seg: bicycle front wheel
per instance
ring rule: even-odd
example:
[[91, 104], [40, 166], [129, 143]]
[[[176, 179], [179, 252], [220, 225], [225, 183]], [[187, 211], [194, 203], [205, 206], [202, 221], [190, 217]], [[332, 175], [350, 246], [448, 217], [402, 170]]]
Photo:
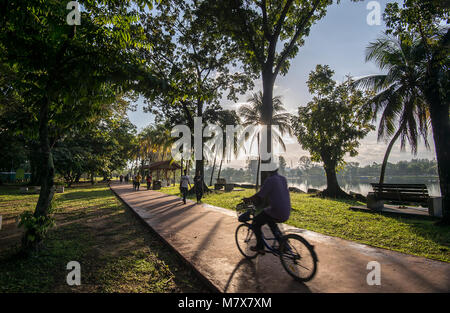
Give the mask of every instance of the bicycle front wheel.
[[282, 264], [285, 269], [294, 279], [304, 282], [311, 280], [315, 276], [317, 269], [317, 256], [312, 246], [302, 237], [296, 234], [289, 234], [282, 237], [280, 247], [280, 259]]
[[250, 226], [246, 224], [242, 224], [237, 227], [235, 234], [235, 238], [237, 246], [242, 255], [244, 255], [246, 258], [251, 259], [255, 258], [258, 254], [256, 251], [252, 251], [249, 247], [256, 246], [256, 236]]

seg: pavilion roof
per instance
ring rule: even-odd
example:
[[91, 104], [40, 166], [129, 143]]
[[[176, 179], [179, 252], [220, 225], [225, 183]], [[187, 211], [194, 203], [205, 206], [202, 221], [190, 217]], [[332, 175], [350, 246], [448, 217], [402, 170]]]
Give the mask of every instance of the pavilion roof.
[[174, 170], [181, 169], [181, 167], [178, 163], [173, 160], [165, 160], [167, 161], [163, 161], [153, 162], [148, 165], [143, 165], [142, 167], [143, 169], [154, 170]]

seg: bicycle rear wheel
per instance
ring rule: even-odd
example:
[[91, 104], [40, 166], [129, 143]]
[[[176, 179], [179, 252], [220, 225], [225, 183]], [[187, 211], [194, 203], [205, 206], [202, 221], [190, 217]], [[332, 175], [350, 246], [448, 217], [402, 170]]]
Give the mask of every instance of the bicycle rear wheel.
[[255, 258], [255, 257], [259, 254], [255, 251], [250, 250], [250, 247], [255, 246], [256, 246], [256, 236], [250, 226], [246, 224], [242, 224], [237, 227], [235, 234], [236, 243], [238, 248], [242, 255], [244, 255], [246, 258], [251, 259]]
[[311, 280], [315, 276], [317, 269], [317, 256], [312, 246], [302, 237], [296, 234], [289, 234], [282, 237], [280, 247], [280, 259], [282, 264], [285, 269], [294, 279], [304, 282]]

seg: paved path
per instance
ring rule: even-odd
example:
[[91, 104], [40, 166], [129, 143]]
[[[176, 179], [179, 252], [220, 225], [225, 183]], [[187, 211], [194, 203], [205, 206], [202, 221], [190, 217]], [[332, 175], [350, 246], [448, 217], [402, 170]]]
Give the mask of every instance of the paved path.
[[[204, 205], [197, 205], [190, 201], [184, 206], [179, 198], [154, 191], [133, 191], [131, 185], [112, 185], [112, 190], [155, 231], [220, 292], [450, 292], [450, 264], [382, 249], [375, 248], [349, 241], [283, 225], [284, 229], [289, 232], [300, 232], [308, 241], [314, 245], [319, 259], [318, 272], [313, 280], [305, 284], [294, 281], [284, 270], [277, 257], [267, 254], [250, 261], [244, 259], [236, 247], [234, 235], [238, 223], [235, 213], [230, 210]], [[366, 277], [369, 272], [366, 268], [369, 261], [378, 261], [381, 265], [381, 286], [369, 286], [366, 281]]]

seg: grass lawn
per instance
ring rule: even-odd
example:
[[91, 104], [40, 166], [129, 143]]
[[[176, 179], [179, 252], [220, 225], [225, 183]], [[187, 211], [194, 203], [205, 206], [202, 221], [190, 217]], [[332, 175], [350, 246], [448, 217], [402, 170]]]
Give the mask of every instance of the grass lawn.
[[[374, 246], [443, 261], [450, 262], [450, 227], [435, 226], [433, 220], [422, 218], [402, 217], [375, 213], [355, 211], [348, 209], [352, 205], [362, 205], [358, 202], [345, 200], [324, 199], [305, 194], [291, 193], [291, 198], [293, 210], [287, 224], [327, 235], [334, 236]], [[241, 191], [235, 191], [226, 193], [222, 191], [210, 193], [203, 198], [203, 202], [216, 206], [230, 209], [234, 209], [243, 197], [251, 196], [255, 190], [247, 190]], [[179, 187], [165, 187], [160, 190], [168, 194], [179, 195]]]
[[[68, 189], [62, 194], [56, 194], [55, 205], [58, 210], [55, 214], [57, 226], [50, 231], [44, 247], [39, 255], [25, 258], [17, 254], [22, 232], [17, 226], [16, 217], [25, 210], [32, 210], [39, 195], [19, 195], [18, 187], [6, 186], [0, 187], [0, 213], [3, 217], [3, 224], [0, 233], [0, 293], [5, 292], [208, 292], [207, 288], [181, 260], [153, 234], [124, 206], [117, 200], [107, 186], [99, 184], [95, 186], [87, 185]], [[81, 265], [81, 286], [67, 286], [65, 277], [69, 272], [66, 268], [68, 261], [78, 261]]]

